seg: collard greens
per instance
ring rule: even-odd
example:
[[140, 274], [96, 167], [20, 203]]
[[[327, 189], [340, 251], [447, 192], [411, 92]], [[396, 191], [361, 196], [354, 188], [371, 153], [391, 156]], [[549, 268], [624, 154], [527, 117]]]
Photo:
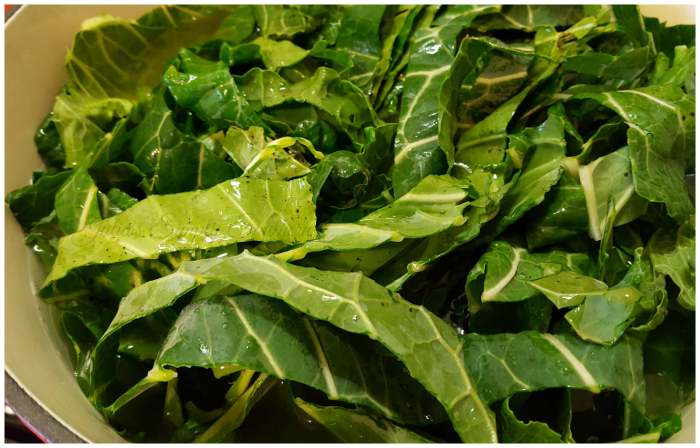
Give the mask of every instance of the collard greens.
[[88, 399], [121, 434], [133, 441], [214, 442], [562, 442], [663, 441], [681, 429], [681, 410], [694, 399], [695, 228], [694, 223], [695, 48], [693, 26], [668, 26], [630, 6], [316, 5], [162, 6], [132, 22], [104, 15], [84, 22], [66, 59], [68, 81], [34, 138], [47, 169], [34, 173], [31, 184], [9, 193], [5, 200], [48, 272], [38, 296], [58, 309], [61, 326], [74, 357], [76, 378]]

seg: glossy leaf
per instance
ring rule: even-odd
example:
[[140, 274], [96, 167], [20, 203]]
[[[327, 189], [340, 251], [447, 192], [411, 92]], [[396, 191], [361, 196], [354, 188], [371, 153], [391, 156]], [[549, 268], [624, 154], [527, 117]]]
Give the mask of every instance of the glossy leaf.
[[163, 92], [158, 89], [146, 104], [144, 117], [134, 129], [130, 143], [130, 150], [134, 159], [134, 163], [142, 172], [150, 177], [152, 185], [149, 189], [153, 192], [160, 194], [177, 193], [194, 189], [211, 187], [225, 180], [234, 178], [240, 173], [235, 167], [223, 160], [224, 151], [219, 149], [216, 134], [212, 137], [199, 139], [180, 131], [176, 125], [172, 112], [166, 104]]
[[70, 177], [57, 193], [55, 201], [55, 208], [59, 224], [66, 235], [81, 230], [87, 225], [94, 223], [101, 219], [100, 212], [98, 205], [97, 187], [88, 173], [86, 169], [77, 169]]
[[446, 13], [441, 24], [418, 30], [414, 36], [403, 88], [402, 101], [394, 149], [394, 162], [393, 183], [395, 195], [399, 197], [408, 191], [427, 175], [445, 173], [449, 159], [440, 148], [438, 141], [439, 125], [439, 106], [441, 86], [454, 60], [457, 36], [466, 27], [479, 15], [496, 9], [492, 7], [456, 6]]
[[[442, 412], [440, 405], [415, 382], [395, 359], [379, 345], [364, 338], [354, 336], [295, 312], [283, 303], [266, 297], [251, 295], [239, 295], [218, 299], [199, 300], [183, 311], [162, 346], [156, 363], [164, 367], [204, 367], [216, 369], [231, 365], [266, 373], [281, 379], [296, 381], [323, 391], [333, 400], [339, 400], [363, 406], [394, 420], [410, 424], [426, 424], [425, 414], [438, 421]], [[212, 329], [225, 328], [226, 332], [213, 334]], [[408, 403], [404, 398], [409, 394], [414, 398]]]
[[692, 107], [692, 100], [686, 96], [680, 88], [669, 85], [657, 87], [651, 87], [600, 94], [587, 94], [581, 96], [594, 99], [619, 114], [629, 127], [627, 134], [633, 181], [636, 193], [647, 200], [665, 203], [672, 217], [682, 220], [692, 212], [692, 207], [683, 178], [690, 145], [688, 136], [691, 132], [686, 121]]
[[505, 194], [499, 206], [499, 214], [494, 220], [494, 229], [488, 233], [497, 234], [523, 217], [526, 212], [543, 202], [546, 194], [559, 180], [562, 170], [561, 166], [565, 152], [566, 142], [564, 138], [564, 131], [563, 108], [553, 107], [549, 110], [547, 120], [536, 128], [524, 130], [522, 137], [533, 146], [531, 155], [528, 157], [516, 182]]
[[495, 241], [470, 272], [467, 280], [466, 291], [470, 301], [491, 302], [510, 302], [526, 300], [540, 294], [540, 290], [529, 282], [565, 271], [583, 274], [592, 274], [594, 270], [593, 263], [587, 255], [578, 253], [568, 253], [560, 251], [553, 251], [545, 253], [530, 253], [525, 249], [514, 246], [505, 241]]
[[[153, 297], [169, 303], [191, 288], [192, 282], [196, 284], [212, 280], [222, 280], [252, 292], [281, 299], [297, 310], [318, 319], [326, 320], [344, 330], [353, 333], [365, 334], [383, 345], [405, 364], [410, 374], [430, 392], [445, 408], [452, 422], [465, 440], [492, 440], [496, 437], [491, 414], [477, 395], [460, 355], [460, 345], [456, 333], [445, 323], [421, 307], [414, 306], [391, 294], [384, 288], [358, 273], [341, 273], [294, 266], [268, 257], [258, 257], [246, 252], [238, 256], [184, 263], [180, 272], [174, 275], [192, 278], [183, 288], [172, 288], [165, 277], [159, 281], [161, 286], [143, 285], [148, 288], [165, 287], [164, 294], [156, 294], [153, 290], [143, 295], [136, 289], [134, 297]], [[136, 304], [136, 310], [125, 313], [133, 316], [139, 314], [137, 301], [129, 300], [125, 303]], [[411, 326], [412, 332], [406, 333], [407, 327], [402, 324], [408, 321], [415, 322], [419, 327]], [[427, 367], [438, 361], [442, 367], [439, 372]], [[444, 381], [447, 377], [460, 378], [459, 384]]]
[[300, 247], [281, 254], [282, 258], [293, 260], [303, 258], [307, 253], [329, 250], [341, 251], [373, 248], [388, 242], [399, 242], [406, 238], [421, 238], [464, 223], [465, 219], [461, 214], [466, 204], [461, 202], [467, 197], [465, 192], [456, 180], [448, 176], [428, 176], [408, 193], [390, 204], [365, 216], [354, 223], [340, 224], [331, 223], [323, 225], [319, 240], [309, 241]]
[[[286, 182], [257, 180], [243, 178], [220, 184], [210, 189], [172, 195], [151, 196], [119, 215], [87, 226], [80, 231], [60, 240], [57, 260], [45, 283], [47, 285], [63, 277], [71, 270], [81, 266], [118, 262], [135, 258], [156, 258], [159, 254], [185, 249], [217, 247], [243, 241], [281, 241], [290, 243], [308, 240], [315, 236], [315, 219], [309, 186], [303, 179]], [[259, 207], [260, 200], [270, 205], [268, 209]], [[276, 205], [274, 201], [282, 197], [286, 200]]]
[[44, 175], [37, 181], [33, 184], [20, 188], [9, 193], [5, 199], [10, 209], [17, 220], [24, 229], [28, 229], [34, 224], [51, 213], [56, 195], [61, 187], [71, 175], [71, 171], [64, 171], [56, 173]]
[[649, 243], [649, 252], [654, 270], [670, 277], [679, 289], [678, 302], [684, 307], [691, 310], [695, 310], [695, 251], [694, 224], [690, 221], [683, 224], [677, 229], [675, 234], [664, 229], [659, 229], [652, 237]]
[[642, 410], [645, 400], [641, 345], [635, 338], [625, 337], [610, 348], [584, 342], [572, 335], [555, 335], [546, 333], [524, 332], [516, 334], [501, 334], [484, 336], [475, 334], [464, 335], [464, 358], [485, 401], [491, 403], [510, 396], [516, 392], [542, 390], [547, 388], [560, 387], [583, 389], [596, 393], [608, 388], [616, 389]]
[[534, 249], [567, 240], [572, 237], [586, 233], [588, 228], [588, 222], [585, 198], [583, 191], [578, 179], [578, 172], [572, 174], [565, 170], [559, 181], [546, 196], [542, 204], [530, 211], [530, 220], [527, 225], [526, 232], [528, 247]]
[[579, 167], [579, 176], [586, 203], [589, 225], [589, 235], [596, 241], [600, 240], [608, 221], [612, 219], [615, 225], [621, 225], [634, 220], [646, 211], [646, 201], [642, 199], [635, 193], [630, 165], [628, 148], [623, 148], [600, 158], [589, 164]]
[[315, 158], [322, 159], [324, 154], [318, 152], [308, 140], [301, 138], [286, 137], [266, 142], [264, 138], [264, 130], [259, 127], [251, 127], [246, 131], [232, 126], [227, 133], [223, 144], [223, 148], [243, 171], [243, 176], [266, 179], [290, 179], [308, 174], [311, 170], [309, 166], [311, 162], [305, 160], [305, 156], [312, 160]]
[[601, 293], [608, 289], [606, 284], [594, 278], [585, 276], [571, 271], [565, 271], [532, 281], [531, 280], [530, 285], [545, 295], [559, 308], [574, 306], [582, 302], [586, 296]]

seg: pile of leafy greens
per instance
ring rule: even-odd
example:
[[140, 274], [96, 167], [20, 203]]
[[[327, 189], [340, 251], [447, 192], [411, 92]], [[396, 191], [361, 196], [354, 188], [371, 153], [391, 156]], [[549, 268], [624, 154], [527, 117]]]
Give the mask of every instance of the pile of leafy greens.
[[60, 322], [75, 358], [75, 375], [88, 399], [123, 436], [141, 441], [546, 442], [662, 441], [680, 429], [682, 408], [694, 399], [695, 209], [688, 185], [694, 171], [695, 32], [692, 26], [667, 26], [629, 6], [406, 6], [164, 6], [132, 22], [105, 15], [85, 22], [65, 60], [69, 79], [35, 137], [46, 170], [34, 173], [31, 185], [9, 193], [6, 203], [27, 234], [26, 243], [50, 271], [39, 296], [60, 310]]

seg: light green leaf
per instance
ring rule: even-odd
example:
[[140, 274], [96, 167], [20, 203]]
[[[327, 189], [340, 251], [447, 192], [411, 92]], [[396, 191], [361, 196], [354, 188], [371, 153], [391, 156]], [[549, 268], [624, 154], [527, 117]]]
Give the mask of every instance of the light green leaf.
[[641, 296], [640, 291], [632, 287], [623, 287], [609, 290], [601, 294], [588, 296], [583, 303], [566, 313], [565, 318], [580, 338], [585, 340], [605, 345], [612, 345], [620, 338], [639, 311], [637, 303]]
[[606, 291], [608, 288], [606, 284], [594, 278], [583, 275], [570, 271], [562, 271], [562, 272], [528, 282], [530, 285], [545, 295], [559, 309], [580, 304], [586, 296], [598, 294]]
[[56, 214], [60, 225], [65, 234], [69, 234], [81, 230], [87, 225], [101, 220], [97, 194], [98, 190], [95, 184], [85, 168], [80, 168], [73, 172], [67, 181], [56, 194], [55, 205]]
[[[646, 285], [644, 276], [637, 278], [639, 273], [633, 272], [613, 288], [609, 289], [606, 284], [592, 277], [588, 277], [572, 271], [565, 271], [529, 282], [531, 286], [544, 294], [558, 309], [575, 306], [572, 310], [565, 314], [565, 318], [579, 337], [585, 340], [606, 345], [614, 344], [642, 310], [640, 306], [652, 309], [657, 303], [639, 303], [643, 293], [634, 286]], [[655, 302], [654, 291], [646, 291], [650, 296], [651, 301]]]
[[589, 234], [595, 241], [600, 241], [609, 220], [614, 219], [614, 225], [623, 225], [636, 219], [646, 211], [646, 201], [638, 196], [635, 192], [632, 176], [628, 148], [624, 147], [589, 164], [579, 167], [579, 176], [586, 203], [589, 225]]
[[96, 98], [118, 97], [133, 100], [151, 88], [158, 82], [167, 61], [182, 47], [204, 40], [214, 31], [223, 18], [221, 13], [227, 7], [189, 7], [174, 5], [158, 7], [135, 21], [120, 19], [105, 15], [90, 19], [83, 23], [81, 30], [76, 36], [73, 49], [67, 54], [66, 65], [70, 82], [79, 88], [80, 92]]
[[422, 238], [439, 232], [453, 226], [459, 226], [465, 222], [462, 212], [468, 204], [463, 202], [467, 195], [459, 182], [449, 176], [428, 176], [409, 192], [393, 202], [365, 216], [354, 223], [340, 224], [330, 223], [322, 225], [320, 238], [306, 243], [299, 247], [279, 255], [286, 260], [294, 260], [302, 258], [309, 253], [327, 250], [343, 251], [373, 248], [388, 242], [397, 242], [407, 238]]
[[540, 290], [529, 282], [565, 271], [569, 271], [584, 274], [593, 274], [594, 266], [588, 255], [579, 253], [568, 253], [560, 251], [553, 251], [545, 253], [529, 253], [523, 248], [516, 247], [505, 241], [495, 241], [472, 269], [467, 277], [466, 290], [471, 305], [480, 302], [512, 302], [526, 300], [540, 294]]
[[695, 236], [693, 220], [691, 220], [678, 227], [675, 233], [666, 229], [660, 229], [650, 238], [648, 249], [654, 270], [670, 277], [679, 289], [678, 302], [684, 307], [691, 310], [695, 310]]
[[292, 66], [297, 63], [303, 60], [309, 53], [308, 51], [295, 45], [291, 42], [285, 40], [281, 41], [277, 41], [264, 37], [259, 37], [252, 42], [260, 47], [260, 53], [265, 67], [272, 70], [276, 70], [282, 67]]
[[69, 81], [63, 93], [58, 96], [53, 111], [54, 120], [66, 152], [66, 166], [76, 165], [91, 151], [93, 146], [106, 132], [102, 128], [114, 118], [127, 116], [134, 101], [140, 98], [158, 83], [166, 63], [181, 47], [198, 43], [212, 34], [222, 19], [222, 12], [231, 7], [194, 6], [190, 7], [171, 5], [157, 8], [134, 21], [126, 20], [104, 15], [85, 21], [75, 38], [73, 48], [67, 53], [66, 66]]
[[107, 134], [103, 128], [116, 119], [128, 116], [133, 106], [130, 100], [108, 97], [93, 97], [81, 92], [73, 86], [69, 85], [56, 98], [52, 112], [53, 120], [60, 136], [62, 145], [65, 150], [65, 166], [70, 167], [79, 165], [94, 151], [97, 144]]
[[60, 239], [57, 260], [45, 282], [45, 286], [65, 276], [71, 270], [85, 265], [112, 263], [137, 258], [156, 258], [159, 254], [186, 249], [218, 247], [244, 241], [281, 241], [289, 243], [305, 241], [315, 236], [315, 214], [308, 183], [302, 179], [286, 182], [242, 178], [224, 182], [210, 189], [170, 195], [150, 196], [121, 214], [87, 226], [78, 232]]
[[264, 137], [264, 129], [259, 127], [251, 127], [247, 131], [232, 126], [227, 132], [226, 137], [223, 143], [223, 148], [243, 171], [243, 176], [266, 179], [289, 179], [305, 175], [310, 172], [310, 162], [303, 158], [308, 155], [310, 159], [323, 159], [324, 155], [316, 150], [310, 142], [304, 138], [284, 137], [268, 142]]
[[254, 14], [262, 35], [275, 37], [290, 38], [299, 33], [309, 31], [315, 27], [314, 19], [302, 11], [300, 6], [266, 5], [254, 5]]

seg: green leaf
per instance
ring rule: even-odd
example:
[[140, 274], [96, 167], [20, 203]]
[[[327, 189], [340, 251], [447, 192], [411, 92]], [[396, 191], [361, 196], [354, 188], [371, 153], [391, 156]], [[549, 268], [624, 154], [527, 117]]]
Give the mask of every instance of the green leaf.
[[498, 13], [486, 16], [475, 24], [477, 29], [484, 30], [507, 29], [515, 29], [530, 32], [534, 31], [539, 26], [545, 25], [554, 26], [560, 26], [572, 25], [580, 19], [583, 11], [581, 6], [567, 5], [506, 5]]
[[599, 53], [593, 52], [580, 54], [567, 59], [563, 64], [563, 68], [570, 71], [594, 77], [602, 84], [613, 86], [619, 88], [633, 86], [635, 82], [648, 68], [652, 62], [653, 50], [646, 46], [615, 55], [611, 55], [607, 53]]
[[22, 227], [27, 230], [42, 219], [50, 214], [53, 208], [56, 195], [62, 186], [71, 175], [71, 171], [64, 171], [53, 174], [45, 174], [37, 181], [31, 185], [25, 186], [11, 192], [6, 196], [6, 201], [13, 214]]
[[372, 94], [373, 87], [372, 83], [376, 65], [380, 60], [380, 53], [382, 49], [382, 42], [380, 38], [380, 27], [387, 5], [346, 5], [343, 9], [343, 13], [336, 42], [336, 49], [349, 55], [352, 65], [348, 70], [343, 72], [344, 77], [362, 89], [368, 96]]
[[[236, 124], [247, 128], [250, 120], [257, 120], [256, 114], [265, 109], [275, 107], [287, 102], [307, 103], [326, 113], [331, 119], [333, 124], [347, 133], [354, 145], [360, 150], [368, 143], [365, 128], [381, 125], [366, 95], [354, 84], [341, 78], [337, 72], [327, 67], [319, 67], [312, 75], [296, 83], [291, 83], [273, 71], [254, 68], [242, 76], [231, 79], [226, 69], [219, 69], [226, 85], [219, 88], [220, 92], [215, 89], [206, 91], [199, 101], [204, 103], [210, 110], [210, 116], [217, 118], [220, 114], [225, 125]], [[199, 81], [184, 75], [183, 79], [189, 83]], [[220, 80], [210, 86], [222, 85]], [[189, 88], [184, 91], [193, 90]]]
[[350, 250], [341, 252], [327, 251], [308, 255], [296, 264], [304, 266], [322, 268], [328, 270], [347, 272], [359, 271], [365, 275], [370, 276], [413, 243], [412, 239], [398, 243], [381, 245], [374, 248], [368, 249]]
[[640, 46], [646, 46], [649, 40], [649, 37], [645, 29], [643, 17], [642, 17], [638, 6], [634, 5], [614, 5], [612, 8], [617, 23], [617, 27]]
[[[256, 295], [239, 295], [232, 297], [199, 300], [183, 310], [161, 349], [156, 362], [162, 367], [204, 367], [216, 369], [231, 365], [266, 373], [280, 379], [296, 381], [325, 392], [331, 400], [339, 400], [363, 406], [396, 421], [417, 425], [426, 424], [426, 414], [439, 421], [443, 412], [439, 404], [412, 379], [401, 365], [382, 346], [367, 339], [343, 332], [328, 324], [313, 320], [292, 310], [280, 301]], [[405, 401], [406, 396], [413, 396], [410, 402]], [[225, 327], [225, 332], [215, 331]]]
[[363, 157], [357, 153], [341, 150], [330, 154], [313, 167], [307, 179], [312, 186], [315, 202], [325, 203], [343, 209], [358, 205], [370, 186], [372, 174]]
[[588, 296], [583, 303], [566, 313], [565, 318], [576, 332], [582, 339], [600, 344], [609, 345], [614, 344], [622, 335], [635, 317], [638, 312], [637, 304], [641, 294], [637, 289], [630, 287], [624, 287], [606, 291], [602, 294]]
[[545, 295], [559, 309], [580, 304], [586, 296], [594, 295], [605, 292], [608, 288], [606, 284], [594, 278], [579, 274], [572, 271], [563, 271], [558, 273], [537, 279], [529, 282], [530, 285]]
[[[458, 134], [458, 130], [465, 132], [475, 126], [475, 119], [463, 111], [477, 109], [480, 100], [487, 102], [492, 89], [497, 92], [502, 82], [509, 82], [515, 79], [521, 82], [528, 75], [527, 66], [532, 57], [532, 52], [527, 49], [522, 49], [507, 45], [497, 39], [487, 38], [470, 38], [463, 40], [442, 86], [440, 94], [439, 133], [440, 146], [445, 152], [449, 169], [455, 161], [455, 147], [454, 142]], [[505, 99], [494, 101], [497, 106], [518, 92], [508, 88]], [[513, 69], [512, 73], [504, 74], [495, 67], [506, 64]], [[483, 117], [488, 116], [496, 107], [487, 108], [479, 107]], [[482, 92], [479, 86], [484, 84], [489, 87]], [[456, 94], [457, 91], [467, 91], [463, 94]], [[512, 63], [502, 63], [503, 58]]]
[[[610, 153], [612, 149], [625, 146], [626, 140], [626, 125], [618, 119], [604, 124], [598, 128], [595, 132], [582, 146], [581, 151], [576, 157], [578, 163], [589, 163], [598, 158], [606, 155]], [[569, 161], [573, 170], [575, 165], [578, 170], [578, 164], [574, 164], [573, 161]]]
[[97, 187], [88, 173], [86, 169], [80, 168], [75, 170], [66, 182], [56, 194], [55, 203], [55, 209], [59, 224], [66, 235], [78, 231], [82, 230], [85, 226], [101, 220], [100, 210], [98, 204]]
[[459, 225], [465, 222], [462, 211], [467, 204], [462, 202], [466, 198], [466, 194], [457, 181], [449, 176], [430, 176], [425, 178], [408, 193], [395, 201], [363, 217], [355, 223], [340, 224], [330, 223], [322, 225], [319, 239], [307, 242], [301, 246], [279, 255], [285, 260], [294, 260], [303, 258], [306, 254], [326, 250], [344, 251], [373, 248], [388, 242], [399, 242], [406, 238], [422, 238], [439, 232], [450, 227]]
[[315, 22], [311, 16], [302, 11], [302, 7], [298, 6], [268, 5], [254, 5], [254, 14], [262, 35], [267, 36], [285, 38], [283, 37], [292, 38], [295, 34], [309, 31], [315, 27]]
[[302, 176], [310, 173], [310, 162], [306, 160], [305, 155], [310, 158], [323, 159], [323, 154], [318, 152], [308, 140], [301, 138], [285, 137], [271, 141], [266, 141], [263, 128], [257, 127], [251, 127], [247, 131], [233, 127], [228, 130], [223, 144], [223, 148], [243, 171], [243, 176], [266, 179], [289, 179]]
[[579, 167], [579, 176], [586, 203], [589, 225], [589, 236], [598, 242], [601, 238], [609, 220], [613, 219], [614, 225], [622, 225], [634, 220], [646, 212], [646, 201], [637, 195], [634, 188], [628, 148], [624, 147], [589, 164]]
[[150, 192], [144, 185], [148, 181], [144, 178], [144, 174], [134, 165], [128, 162], [114, 162], [101, 167], [88, 169], [89, 174], [93, 179], [100, 190], [108, 192], [113, 189], [120, 189], [135, 197], [141, 197], [145, 189]]
[[244, 421], [253, 407], [272, 387], [276, 383], [273, 379], [262, 373], [249, 388], [231, 405], [227, 411], [223, 414], [205, 431], [194, 440], [196, 443], [215, 442], [220, 442], [229, 434], [240, 426]]
[[37, 148], [39, 154], [46, 167], [59, 169], [64, 166], [66, 157], [65, 150], [63, 146], [52, 114], [50, 112], [34, 136], [34, 142]]
[[394, 147], [394, 169], [392, 177], [395, 197], [399, 197], [406, 193], [424, 177], [430, 174], [443, 174], [446, 170], [449, 155], [445, 155], [438, 142], [439, 132], [439, 107], [442, 85], [455, 58], [454, 53], [457, 46], [457, 37], [478, 15], [497, 10], [493, 7], [454, 6], [448, 15], [443, 16], [443, 22], [435, 26], [418, 30], [413, 39], [404, 83], [398, 127]]
[[145, 174], [149, 176], [152, 183], [151, 191], [161, 194], [176, 193], [202, 188], [209, 188], [225, 180], [236, 177], [240, 173], [234, 166], [223, 160], [224, 152], [218, 146], [216, 133], [210, 138], [198, 139], [191, 135], [181, 132], [176, 125], [172, 111], [168, 108], [162, 91], [158, 89], [146, 103], [144, 117], [133, 131], [129, 149], [134, 159], [134, 164]]
[[470, 191], [478, 190], [477, 198], [468, 205], [464, 214], [467, 222], [458, 226], [454, 226], [420, 241], [392, 262], [392, 269], [383, 269], [382, 279], [378, 280], [392, 291], [398, 291], [406, 281], [418, 273], [425, 271], [428, 266], [461, 246], [474, 240], [478, 235], [483, 225], [495, 217], [498, 210], [497, 206], [507, 189], [502, 182], [502, 176], [488, 174], [484, 176], [475, 175], [476, 181], [470, 185], [470, 178], [465, 181]]
[[[150, 196], [119, 215], [88, 225], [80, 231], [60, 239], [56, 263], [45, 281], [47, 285], [63, 277], [71, 270], [81, 266], [118, 262], [135, 258], [156, 258], [159, 254], [187, 249], [218, 247], [241, 241], [281, 241], [290, 243], [308, 240], [315, 236], [315, 218], [309, 185], [302, 179], [286, 182], [242, 178], [238, 180], [227, 181], [209, 189], [171, 195]], [[260, 202], [267, 203], [269, 207], [260, 207]]]
[[510, 402], [511, 398], [507, 398], [502, 402], [498, 416], [500, 438], [503, 442], [508, 443], [562, 443], [562, 436], [551, 429], [545, 422], [533, 421], [524, 422], [518, 419], [510, 407]]
[[641, 345], [638, 340], [625, 336], [615, 345], [608, 347], [587, 343], [572, 335], [559, 335], [525, 332], [514, 334], [479, 335], [471, 333], [464, 335], [464, 359], [485, 402], [492, 403], [510, 396], [517, 392], [543, 390], [549, 388], [563, 387], [589, 390], [594, 393], [610, 388], [616, 390], [641, 409], [644, 409], [645, 399]]
[[111, 204], [123, 211], [131, 207], [136, 204], [138, 200], [130, 196], [126, 193], [116, 188], [113, 188], [108, 191], [107, 196]]
[[58, 239], [64, 234], [59, 225], [54, 211], [51, 214], [37, 222], [29, 231], [25, 239], [25, 244], [34, 254], [38, 256], [45, 268], [50, 269], [55, 259], [57, 248]]
[[695, 89], [695, 47], [688, 48], [684, 45], [678, 45], [674, 49], [672, 66], [668, 67], [668, 62], [664, 62], [665, 55], [657, 55], [657, 59], [653, 76], [651, 83], [662, 85], [669, 84], [681, 87], [690, 95], [694, 95]]
[[279, 68], [291, 66], [303, 60], [310, 53], [288, 41], [277, 41], [263, 37], [259, 37], [252, 42], [259, 46], [262, 60], [266, 68], [273, 70], [278, 70]]
[[410, 42], [416, 30], [428, 25], [432, 19], [437, 8], [417, 5], [402, 5], [396, 6], [395, 12], [390, 21], [390, 25], [385, 24], [386, 30], [384, 34], [380, 58], [375, 67], [373, 77], [373, 90], [372, 95], [375, 107], [379, 110], [393, 88], [397, 85], [396, 78], [405, 68], [408, 63]]
[[563, 241], [586, 232], [588, 228], [587, 211], [584, 193], [578, 180], [578, 173], [572, 174], [565, 170], [559, 181], [547, 194], [543, 203], [530, 212], [530, 218], [527, 224], [526, 233], [528, 248], [535, 249]]
[[694, 320], [677, 311], [671, 311], [661, 326], [650, 332], [644, 345], [644, 370], [648, 400], [645, 414], [650, 420], [678, 413], [689, 403], [694, 400], [695, 380], [695, 365]]
[[504, 195], [499, 207], [499, 214], [494, 220], [493, 226], [489, 230], [489, 234], [497, 234], [523, 217], [527, 211], [543, 202], [546, 194], [559, 180], [562, 169], [561, 165], [565, 154], [566, 142], [564, 138], [564, 107], [554, 106], [549, 109], [547, 120], [536, 128], [523, 131], [521, 136], [533, 146], [532, 153], [523, 166], [522, 170], [515, 183]]
[[591, 274], [594, 270], [593, 263], [586, 254], [555, 251], [544, 253], [528, 253], [525, 249], [514, 246], [505, 241], [494, 241], [488, 250], [479, 260], [469, 273], [466, 285], [466, 292], [471, 304], [481, 302], [511, 302], [527, 300], [540, 294], [540, 290], [529, 282], [565, 271], [576, 272], [582, 274]]
[[594, 99], [619, 114], [629, 127], [627, 133], [630, 159], [635, 190], [638, 195], [650, 201], [665, 203], [671, 216], [679, 220], [687, 218], [692, 212], [693, 208], [684, 178], [686, 161], [690, 156], [692, 146], [688, 135], [692, 133], [688, 125], [694, 120], [687, 120], [693, 107], [693, 100], [688, 98], [680, 88], [670, 85], [597, 94], [582, 94], [576, 97]]
[[253, 12], [253, 5], [240, 5], [222, 20], [214, 35], [212, 37], [234, 43], [240, 43], [254, 33], [256, 21]]
[[[457, 431], [464, 440], [496, 440], [492, 416], [478, 396], [461, 358], [459, 340], [453, 329], [422, 307], [415, 306], [391, 294], [384, 288], [358, 273], [331, 272], [296, 266], [265, 257], [258, 257], [246, 252], [238, 256], [183, 263], [179, 276], [185, 275], [200, 284], [209, 280], [225, 281], [252, 292], [281, 299], [297, 310], [317, 319], [326, 320], [347, 332], [365, 334], [382, 344], [405, 364], [410, 374], [430, 392], [445, 408]], [[157, 296], [159, 301], [170, 302], [191, 288], [192, 280], [179, 290], [170, 289], [167, 279], [161, 279], [166, 292], [159, 294], [149, 293], [142, 296], [137, 290], [133, 293], [143, 297]], [[440, 364], [441, 368], [438, 372], [429, 366]], [[406, 327], [405, 322], [414, 322], [415, 326]]]
[[648, 249], [654, 270], [670, 277], [680, 291], [678, 295], [678, 303], [689, 310], [695, 310], [695, 234], [693, 221], [688, 221], [678, 227], [675, 233], [666, 229], [660, 229], [650, 238]]
[[335, 406], [320, 406], [309, 403], [297, 398], [295, 402], [307, 415], [323, 425], [343, 443], [430, 443], [430, 440], [409, 430], [382, 419], [353, 410]]

